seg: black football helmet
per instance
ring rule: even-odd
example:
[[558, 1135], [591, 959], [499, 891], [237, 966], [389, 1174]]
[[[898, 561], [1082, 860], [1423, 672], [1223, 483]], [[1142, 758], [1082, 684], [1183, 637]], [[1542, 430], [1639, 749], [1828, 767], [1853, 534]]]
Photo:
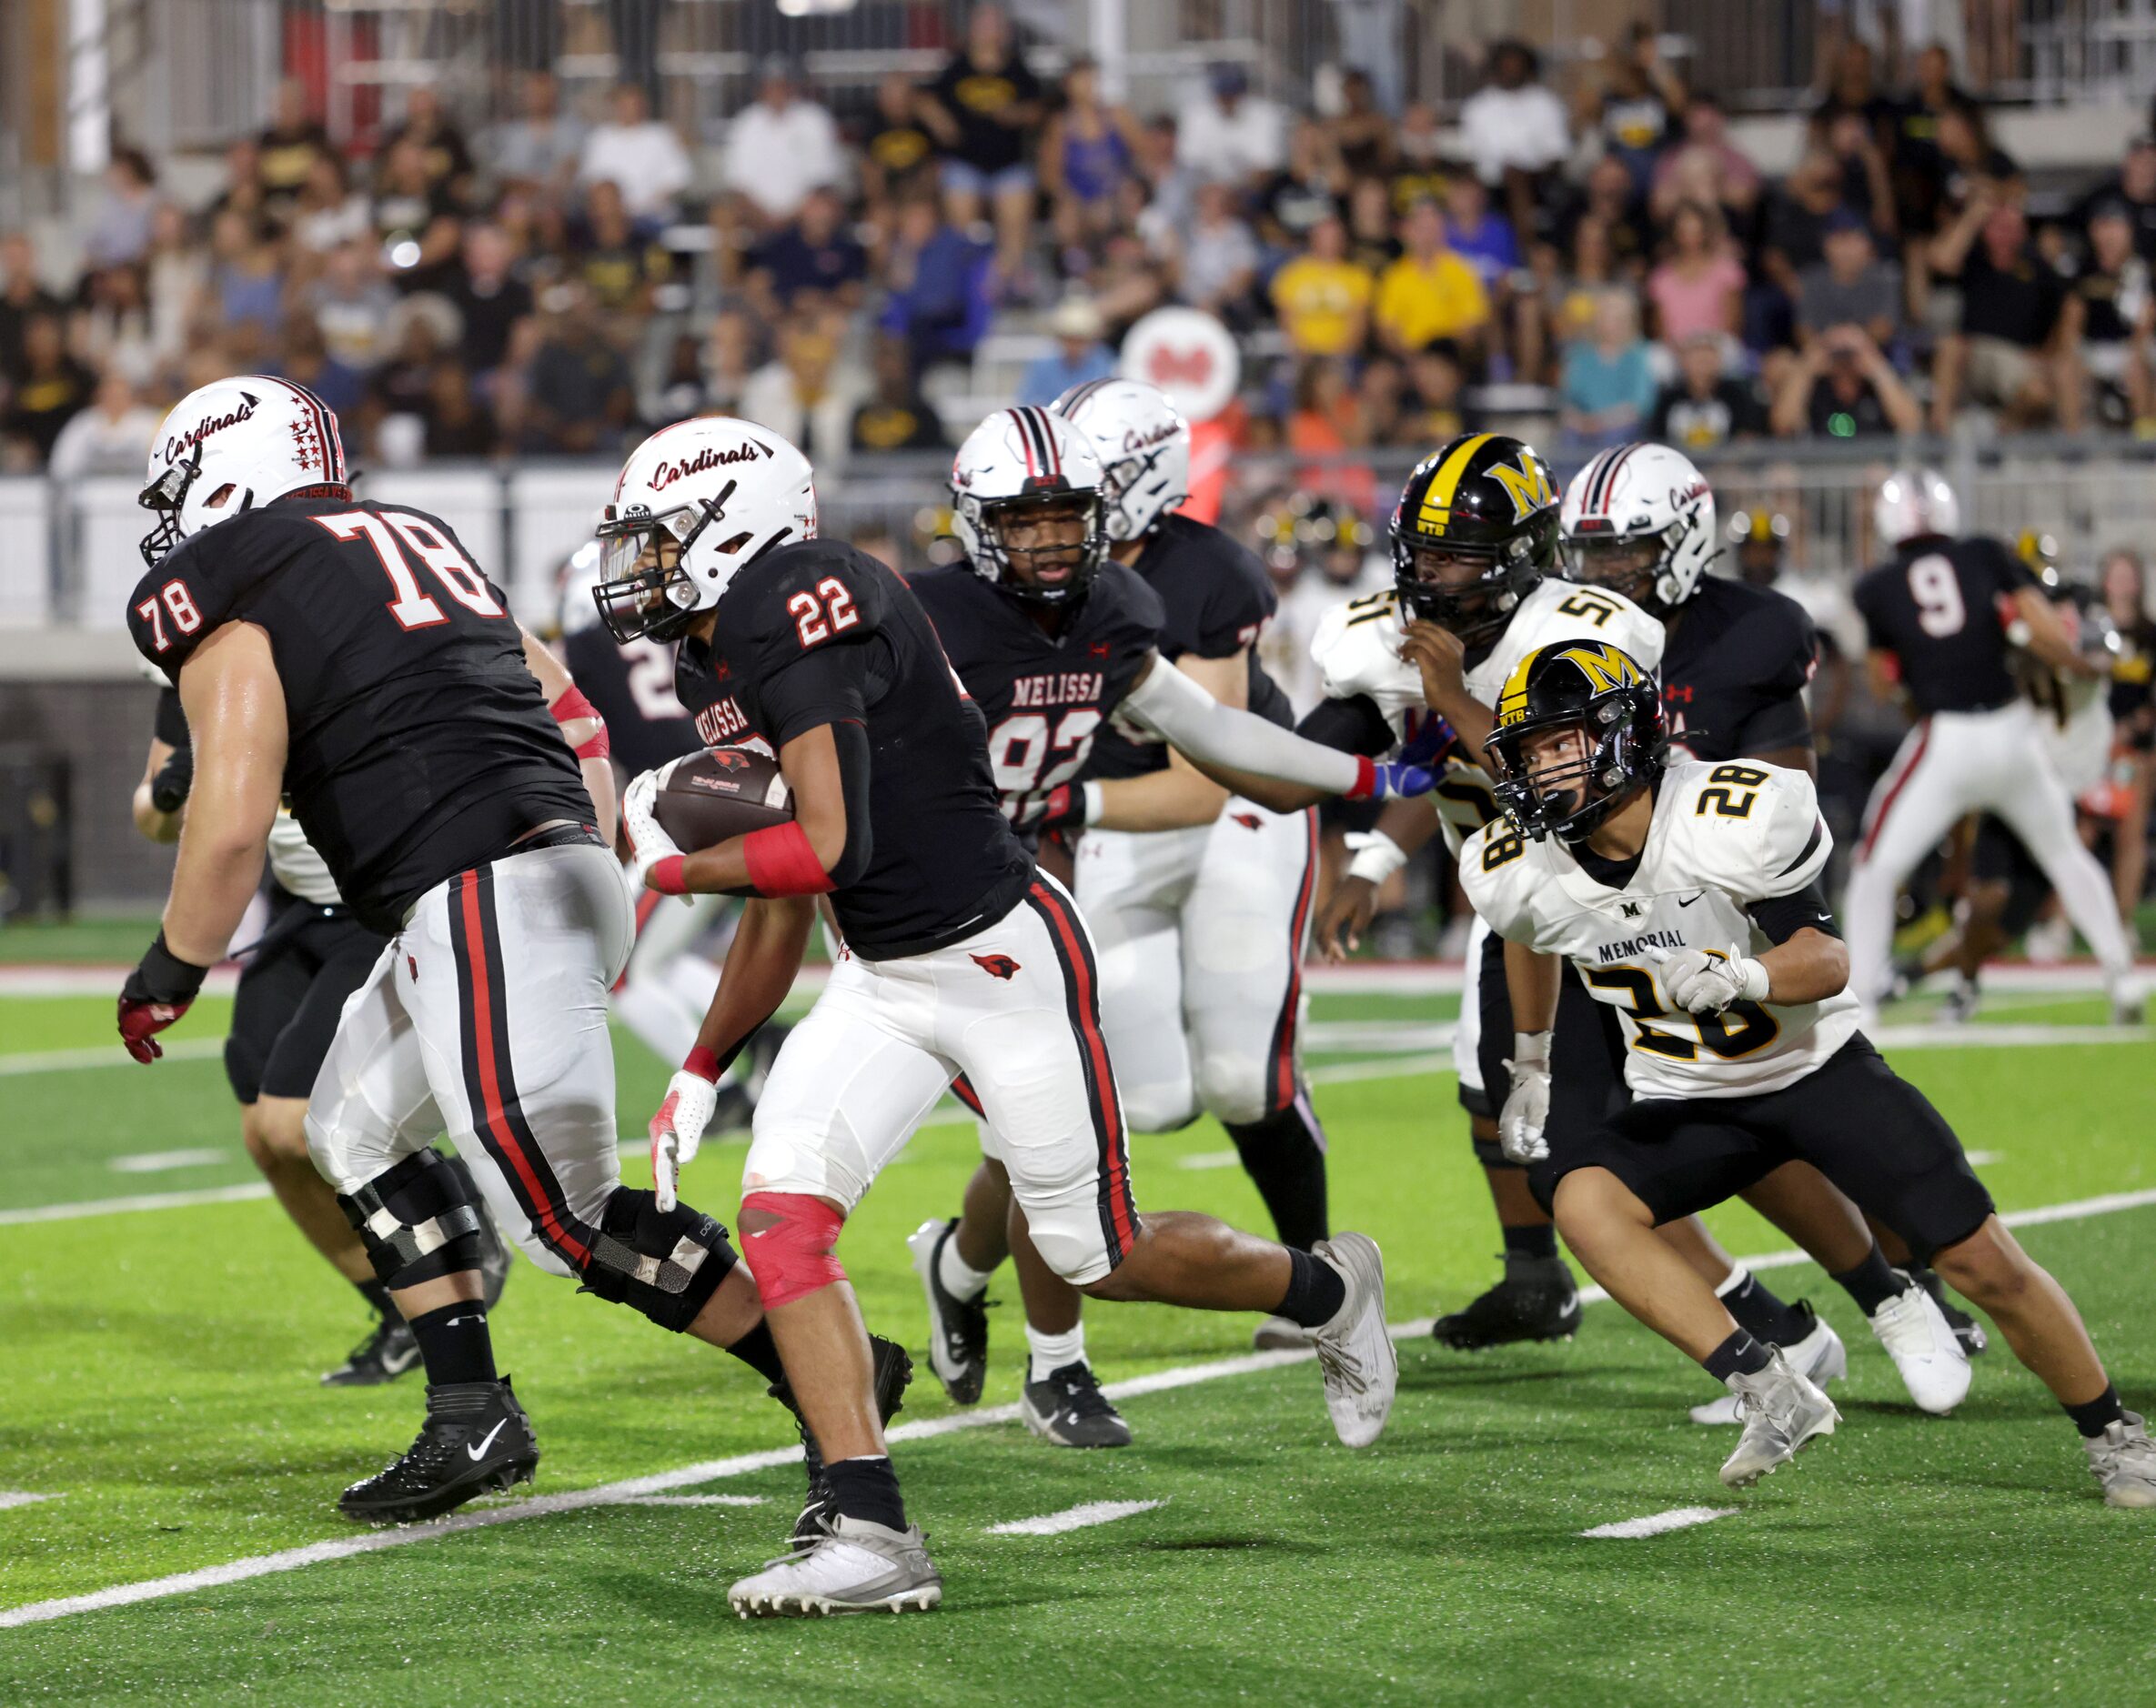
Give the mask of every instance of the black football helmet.
[[[1486, 432], [1459, 437], [1416, 466], [1405, 484], [1392, 523], [1393, 553], [1399, 597], [1412, 613], [1445, 628], [1470, 647], [1488, 641], [1503, 631], [1517, 604], [1555, 568], [1561, 505], [1550, 470], [1538, 453], [1519, 439]], [[1446, 559], [1469, 561], [1476, 571], [1466, 579], [1446, 579], [1439, 568]]]
[[[1553, 834], [1567, 843], [1582, 840], [1638, 789], [1651, 785], [1666, 765], [1669, 742], [1658, 687], [1630, 657], [1611, 644], [1595, 641], [1569, 641], [1543, 646], [1520, 662], [1501, 691], [1487, 751], [1497, 768], [1494, 793], [1518, 832], [1540, 841]], [[1577, 728], [1586, 737], [1586, 755], [1568, 767], [1536, 769], [1530, 764], [1526, 745], [1536, 734]]]

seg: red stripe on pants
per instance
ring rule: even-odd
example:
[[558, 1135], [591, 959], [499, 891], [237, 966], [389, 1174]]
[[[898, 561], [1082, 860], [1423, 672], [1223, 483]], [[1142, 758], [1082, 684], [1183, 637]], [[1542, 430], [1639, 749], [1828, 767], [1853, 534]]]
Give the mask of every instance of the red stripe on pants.
[[1877, 839], [1893, 806], [1921, 762], [1927, 751], [1932, 727], [1931, 720], [1928, 718], [1919, 725], [1918, 738], [1906, 765], [1881, 797], [1878, 810], [1865, 832], [1859, 850], [1859, 858], [1869, 859]]
[[1076, 985], [1076, 1006], [1081, 1040], [1093, 1065], [1092, 1079], [1096, 1090], [1094, 1115], [1104, 1134], [1104, 1164], [1108, 1171], [1112, 1221], [1123, 1254], [1130, 1250], [1135, 1232], [1120, 1112], [1104, 1039], [1097, 1025], [1097, 1009], [1083, 931], [1067, 913], [1060, 893], [1037, 881], [1030, 891], [1051, 921], [1060, 940], [1061, 956]]

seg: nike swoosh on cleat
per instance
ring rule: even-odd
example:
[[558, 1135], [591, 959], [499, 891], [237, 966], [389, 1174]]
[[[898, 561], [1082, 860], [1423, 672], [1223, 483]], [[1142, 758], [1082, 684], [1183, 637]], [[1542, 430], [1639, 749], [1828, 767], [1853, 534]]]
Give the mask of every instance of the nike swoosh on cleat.
[[468, 1443], [466, 1450], [470, 1461], [477, 1462], [483, 1458], [508, 1422], [506, 1417], [499, 1420], [482, 1441], [475, 1447]]
[[385, 1371], [392, 1375], [399, 1375], [412, 1368], [419, 1360], [421, 1355], [418, 1347], [415, 1344], [408, 1352], [401, 1356], [385, 1353], [380, 1361]]

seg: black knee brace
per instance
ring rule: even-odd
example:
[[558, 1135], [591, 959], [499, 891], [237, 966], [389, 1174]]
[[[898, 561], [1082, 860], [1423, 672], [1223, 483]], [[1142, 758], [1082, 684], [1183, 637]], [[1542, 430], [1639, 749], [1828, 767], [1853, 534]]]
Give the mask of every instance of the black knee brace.
[[479, 1267], [483, 1246], [479, 1206], [467, 1186], [467, 1177], [429, 1146], [403, 1160], [352, 1194], [339, 1195], [338, 1201], [362, 1241], [378, 1279], [388, 1288], [399, 1289]]
[[682, 1203], [670, 1211], [659, 1211], [651, 1191], [618, 1186], [607, 1201], [590, 1261], [582, 1271], [582, 1289], [610, 1301], [629, 1305], [671, 1331], [681, 1332], [689, 1328], [738, 1260], [722, 1224]]

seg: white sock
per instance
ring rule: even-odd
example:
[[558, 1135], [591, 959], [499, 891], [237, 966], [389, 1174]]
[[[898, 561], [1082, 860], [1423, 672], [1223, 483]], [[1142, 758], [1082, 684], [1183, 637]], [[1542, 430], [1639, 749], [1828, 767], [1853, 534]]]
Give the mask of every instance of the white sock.
[[959, 1252], [957, 1238], [953, 1235], [943, 1240], [938, 1265], [938, 1275], [942, 1286], [958, 1300], [968, 1301], [976, 1298], [984, 1291], [992, 1271], [978, 1271], [967, 1265]]
[[1085, 1357], [1083, 1326], [1082, 1321], [1068, 1331], [1059, 1334], [1043, 1333], [1028, 1324], [1026, 1333], [1030, 1352], [1029, 1381], [1044, 1381], [1054, 1371], [1074, 1362], [1083, 1361]]

